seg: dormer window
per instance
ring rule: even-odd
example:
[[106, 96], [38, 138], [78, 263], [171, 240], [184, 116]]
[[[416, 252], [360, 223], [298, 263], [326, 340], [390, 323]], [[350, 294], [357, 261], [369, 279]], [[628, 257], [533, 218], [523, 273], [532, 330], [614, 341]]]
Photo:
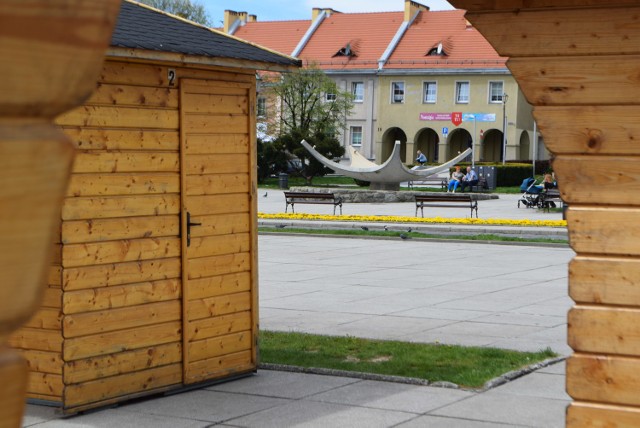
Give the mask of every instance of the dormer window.
[[352, 57], [356, 57], [357, 55], [355, 48], [352, 44], [351, 42], [350, 42], [336, 52], [337, 53], [332, 56], [334, 57], [339, 56]]
[[442, 56], [447, 55], [445, 51], [444, 52], [443, 44], [444, 43], [440, 42], [438, 44], [433, 47], [427, 52], [426, 56]]

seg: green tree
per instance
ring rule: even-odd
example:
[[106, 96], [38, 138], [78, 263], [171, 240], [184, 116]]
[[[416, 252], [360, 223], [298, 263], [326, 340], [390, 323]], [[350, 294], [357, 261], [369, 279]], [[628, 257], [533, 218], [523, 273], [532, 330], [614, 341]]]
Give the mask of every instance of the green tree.
[[139, 2], [175, 15], [209, 27], [211, 26], [211, 21], [203, 5], [195, 1], [187, 0], [138, 0]]
[[336, 83], [321, 70], [314, 66], [282, 75], [277, 79], [272, 79], [267, 86], [280, 101], [281, 105], [281, 113], [277, 119], [279, 120], [280, 136], [275, 140], [291, 154], [302, 160], [302, 168], [297, 172], [310, 183], [314, 176], [321, 176], [331, 171], [316, 160], [305, 150], [299, 142], [303, 139], [315, 146], [316, 150], [329, 159], [339, 159], [344, 153], [344, 148], [335, 136], [336, 130], [345, 128], [347, 115], [353, 110], [353, 97], [350, 92], [342, 91], [337, 87]]

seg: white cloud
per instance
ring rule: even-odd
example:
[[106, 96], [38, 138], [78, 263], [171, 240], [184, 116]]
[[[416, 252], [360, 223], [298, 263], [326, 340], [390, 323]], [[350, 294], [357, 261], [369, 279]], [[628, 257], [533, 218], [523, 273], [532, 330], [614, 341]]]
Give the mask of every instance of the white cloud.
[[[309, 10], [315, 7], [327, 7], [342, 12], [377, 12], [382, 11], [386, 12], [393, 11], [404, 11], [404, 1], [402, 0], [314, 0], [304, 0]], [[446, 0], [418, 0], [418, 3], [428, 6], [433, 10], [449, 10], [454, 9]]]

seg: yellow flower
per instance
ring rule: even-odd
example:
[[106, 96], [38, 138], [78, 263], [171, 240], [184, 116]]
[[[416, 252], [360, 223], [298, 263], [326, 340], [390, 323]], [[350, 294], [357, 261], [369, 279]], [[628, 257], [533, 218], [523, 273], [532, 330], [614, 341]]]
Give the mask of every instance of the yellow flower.
[[429, 218], [402, 216], [375, 216], [353, 215], [328, 215], [297, 213], [298, 214], [286, 213], [278, 213], [274, 214], [258, 213], [258, 218], [265, 219], [292, 220], [311, 220], [334, 221], [379, 222], [414, 223], [445, 224], [463, 224], [486, 225], [520, 226], [537, 227], [566, 227], [567, 224], [565, 220], [532, 220], [494, 219], [460, 218], [447, 218], [437, 217]]

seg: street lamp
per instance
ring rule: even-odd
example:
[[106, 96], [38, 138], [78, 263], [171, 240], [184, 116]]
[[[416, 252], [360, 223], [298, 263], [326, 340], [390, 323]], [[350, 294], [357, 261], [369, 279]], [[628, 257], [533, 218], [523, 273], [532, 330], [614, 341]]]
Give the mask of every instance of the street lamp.
[[502, 164], [504, 165], [506, 160], [506, 156], [507, 134], [507, 124], [506, 105], [508, 97], [507, 93], [503, 93], [502, 99], [503, 103], [503, 131], [502, 154]]

